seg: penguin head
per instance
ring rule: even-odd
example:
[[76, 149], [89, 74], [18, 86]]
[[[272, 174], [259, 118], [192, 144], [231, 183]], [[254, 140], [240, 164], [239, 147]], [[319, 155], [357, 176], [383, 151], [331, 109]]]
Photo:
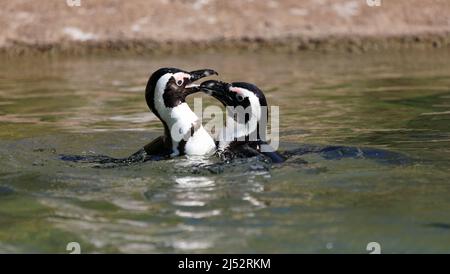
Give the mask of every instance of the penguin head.
[[146, 101], [151, 111], [161, 119], [162, 112], [170, 110], [185, 102], [185, 97], [200, 90], [199, 85], [192, 83], [197, 80], [212, 75], [219, 75], [216, 71], [209, 69], [205, 69], [188, 72], [177, 68], [161, 68], [154, 72], [150, 77], [147, 84], [145, 94]]
[[220, 81], [213, 80], [209, 80], [204, 82], [200, 84], [200, 90], [212, 96], [221, 102], [225, 106], [238, 107], [242, 107], [246, 109], [250, 108], [251, 112], [256, 115], [260, 120], [261, 107], [267, 107], [267, 102], [265, 96], [261, 90], [256, 86], [252, 84], [244, 82], [238, 82], [228, 83]]
[[[200, 90], [219, 100], [224, 106], [228, 107], [228, 116], [231, 116], [233, 120], [239, 124], [245, 124], [247, 125], [254, 124], [254, 127], [246, 127], [246, 131], [235, 134], [235, 136], [247, 136], [256, 130], [258, 140], [261, 140], [261, 136], [259, 131], [261, 119], [264, 112], [267, 116], [265, 122], [268, 119], [267, 102], [264, 94], [258, 87], [252, 84], [244, 82], [237, 82], [229, 83], [213, 80], [204, 81], [200, 86]], [[262, 108], [266, 108], [265, 112]], [[263, 126], [264, 130], [267, 127]], [[240, 111], [244, 111], [241, 114]]]

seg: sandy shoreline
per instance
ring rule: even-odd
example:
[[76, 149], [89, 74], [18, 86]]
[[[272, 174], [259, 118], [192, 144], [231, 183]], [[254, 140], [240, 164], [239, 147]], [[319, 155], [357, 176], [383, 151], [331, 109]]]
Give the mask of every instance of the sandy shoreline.
[[80, 0], [81, 6], [68, 6], [66, 0], [43, 1], [38, 3], [32, 1], [18, 0], [3, 3], [0, 13], [0, 52], [15, 55], [30, 53], [50, 53], [82, 54], [108, 51], [147, 53], [234, 49], [253, 50], [264, 49], [293, 52], [301, 50], [337, 51], [362, 52], [372, 50], [406, 48], [450, 48], [450, 0], [399, 0], [393, 1], [381, 0], [381, 6], [369, 6], [366, 0], [159, 0], [136, 0], [128, 1], [98, 0], [94, 1]]

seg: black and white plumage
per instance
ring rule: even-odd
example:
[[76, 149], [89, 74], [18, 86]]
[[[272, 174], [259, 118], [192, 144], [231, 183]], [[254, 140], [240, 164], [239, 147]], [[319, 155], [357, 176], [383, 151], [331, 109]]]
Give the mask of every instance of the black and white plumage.
[[175, 68], [161, 68], [153, 73], [150, 77], [146, 86], [145, 97], [147, 104], [152, 112], [160, 119], [164, 126], [164, 135], [156, 139], [144, 147], [144, 149], [147, 155], [165, 156], [172, 157], [180, 155], [206, 155], [214, 153], [216, 148], [214, 140], [203, 127], [197, 115], [193, 112], [185, 101], [186, 96], [199, 91], [199, 86], [192, 83], [199, 79], [209, 76], [218, 74], [213, 70], [205, 69], [188, 72]]
[[[275, 151], [269, 152], [263, 152], [260, 146], [267, 145], [265, 138], [266, 126], [260, 124], [264, 114], [267, 122], [268, 109], [268, 104], [263, 92], [256, 86], [252, 84], [244, 82], [237, 82], [229, 83], [213, 80], [203, 82], [200, 86], [201, 90], [219, 100], [225, 107], [229, 107], [226, 127], [222, 129], [218, 136], [217, 153], [223, 158], [227, 159], [239, 157], [248, 157], [260, 155], [270, 158], [273, 163], [282, 163], [286, 159], [280, 154]], [[236, 115], [240, 111], [245, 111], [245, 115]], [[262, 108], [266, 108], [264, 112]]]
[[67, 161], [99, 164], [103, 167], [113, 167], [154, 160], [160, 160], [181, 155], [198, 155], [200, 156], [212, 154], [216, 151], [216, 143], [203, 127], [200, 120], [197, 116], [190, 108], [185, 101], [186, 96], [200, 91], [199, 85], [192, 83], [202, 78], [218, 74], [213, 70], [205, 69], [188, 72], [175, 68], [161, 68], [154, 72], [150, 77], [147, 84], [145, 92], [145, 97], [147, 104], [152, 112], [160, 119], [164, 126], [164, 135], [155, 139], [127, 158], [115, 158], [104, 155], [60, 155], [61, 159]]
[[[399, 164], [410, 163], [410, 159], [398, 153], [377, 149], [340, 146], [326, 146], [304, 145], [294, 150], [279, 153], [275, 151], [270, 152], [262, 151], [261, 147], [266, 145], [265, 140], [265, 125], [260, 125], [260, 120], [269, 113], [262, 111], [262, 107], [269, 107], [262, 91], [255, 85], [243, 82], [227, 83], [213, 80], [205, 81], [200, 86], [192, 83], [198, 79], [217, 74], [214, 70], [205, 69], [188, 72], [175, 68], [163, 68], [154, 72], [149, 78], [145, 92], [146, 102], [152, 112], [160, 119], [164, 126], [164, 135], [157, 138], [132, 155], [126, 158], [115, 158], [104, 155], [60, 155], [60, 159], [65, 161], [91, 163], [98, 164], [102, 167], [113, 167], [154, 160], [158, 160], [181, 155], [207, 155], [218, 152], [222, 159], [227, 160], [257, 156], [263, 156], [270, 159], [274, 163], [280, 163], [293, 156], [299, 156], [311, 153], [317, 153], [327, 159], [356, 158], [372, 159], [383, 162]], [[217, 142], [206, 132], [195, 113], [188, 106], [185, 101], [186, 96], [200, 91], [210, 94], [217, 99], [226, 107], [240, 107], [250, 110], [246, 116], [234, 116], [234, 111], [228, 112], [227, 123], [219, 135]], [[234, 131], [233, 124], [245, 125], [242, 130]]]

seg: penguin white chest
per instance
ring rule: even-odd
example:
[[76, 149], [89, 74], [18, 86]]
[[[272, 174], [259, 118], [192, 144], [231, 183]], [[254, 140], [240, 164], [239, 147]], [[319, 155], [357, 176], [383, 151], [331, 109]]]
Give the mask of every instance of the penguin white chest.
[[214, 140], [211, 137], [205, 129], [204, 129], [202, 125], [188, 140], [185, 145], [185, 153], [188, 155], [205, 155], [210, 154], [214, 152], [216, 148]]
[[215, 149], [215, 143], [213, 139], [203, 127], [202, 125], [196, 125], [199, 123], [199, 119], [196, 114], [192, 111], [186, 103], [183, 103], [171, 109], [163, 115], [168, 125], [172, 140], [172, 156], [176, 156], [180, 154], [180, 144], [184, 143], [184, 153], [188, 155], [206, 155], [212, 153]]

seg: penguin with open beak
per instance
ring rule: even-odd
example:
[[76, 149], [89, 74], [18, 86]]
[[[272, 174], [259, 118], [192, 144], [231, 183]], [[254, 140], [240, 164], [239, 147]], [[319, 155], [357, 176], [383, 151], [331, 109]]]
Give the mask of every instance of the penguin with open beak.
[[263, 111], [263, 108], [268, 108], [267, 101], [263, 92], [256, 86], [252, 84], [244, 82], [237, 82], [229, 83], [213, 80], [204, 81], [200, 86], [200, 90], [210, 95], [220, 101], [227, 109], [227, 125], [220, 133], [218, 139], [217, 152], [225, 161], [234, 158], [250, 157], [261, 155], [269, 158], [274, 163], [280, 163], [285, 161], [285, 157], [276, 151], [270, 152], [261, 152], [261, 145], [267, 145], [265, 141], [265, 134], [266, 126], [260, 123], [265, 113], [267, 122], [268, 115], [268, 111]]
[[219, 75], [216, 71], [209, 69], [205, 69], [188, 72], [175, 68], [161, 68], [154, 72], [150, 77], [146, 86], [145, 95], [146, 102], [151, 111], [156, 115], [163, 124], [164, 128], [164, 135], [157, 138], [144, 147], [145, 152], [148, 156], [169, 157], [173, 157], [181, 155], [206, 155], [213, 154], [216, 148], [215, 142], [213, 139], [203, 127], [198, 117], [190, 108], [184, 99], [189, 95], [200, 91], [199, 85], [194, 83], [196, 80], [213, 75]]

